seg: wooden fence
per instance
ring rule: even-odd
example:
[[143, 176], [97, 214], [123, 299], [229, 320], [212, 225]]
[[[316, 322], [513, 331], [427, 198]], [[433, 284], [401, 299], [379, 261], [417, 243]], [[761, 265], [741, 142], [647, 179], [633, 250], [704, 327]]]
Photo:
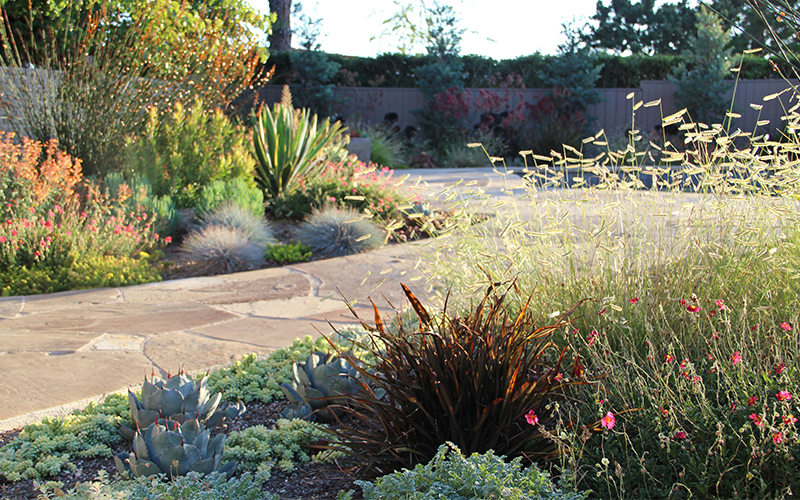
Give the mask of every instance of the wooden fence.
[[[642, 81], [640, 88], [615, 89], [599, 89], [602, 102], [589, 108], [587, 113], [597, 118], [593, 128], [597, 130], [604, 129], [608, 132], [625, 129], [631, 126], [633, 105], [638, 101], [649, 102], [661, 99], [661, 107], [640, 107], [635, 113], [635, 128], [644, 131], [651, 131], [661, 123], [661, 118], [678, 111], [673, 95], [676, 89], [670, 81]], [[367, 123], [382, 123], [387, 113], [397, 113], [399, 127], [417, 126], [417, 120], [412, 111], [426, 106], [424, 96], [418, 89], [404, 88], [384, 88], [336, 87], [334, 91], [335, 111], [347, 120], [358, 119]], [[733, 103], [733, 111], [742, 115], [732, 125], [746, 131], [754, 131], [757, 120], [769, 120], [769, 124], [760, 131], [770, 131], [784, 127], [781, 118], [791, 106], [792, 91], [785, 92], [775, 99], [764, 102], [764, 97], [790, 88], [790, 84], [782, 80], [743, 80], [738, 82]], [[471, 112], [468, 118], [470, 126], [479, 123], [482, 102], [490, 98], [502, 104], [493, 111], [500, 112], [507, 108], [513, 111], [521, 102], [534, 103], [548, 93], [549, 89], [502, 90], [497, 89], [467, 89]], [[7, 101], [13, 97], [6, 87], [15, 83], [7, 76], [0, 79], [0, 93], [4, 103], [0, 117], [0, 131], [12, 130], [7, 116], [15, 111], [13, 105]], [[260, 101], [272, 104], [280, 99], [281, 86], [265, 86], [260, 91]], [[42, 100], [54, 98], [45, 90], [42, 94]], [[753, 108], [751, 104], [764, 105], [760, 111]], [[732, 87], [725, 98], [730, 99], [734, 92]], [[634, 98], [626, 99], [632, 92]]]
[[[643, 131], [650, 131], [660, 124], [662, 118], [678, 111], [674, 96], [676, 89], [670, 81], [642, 81], [641, 88], [628, 88], [600, 89], [602, 102], [589, 108], [587, 113], [597, 118], [595, 125], [596, 130], [604, 129], [608, 132], [630, 128], [632, 120], [632, 107], [637, 101], [649, 102], [661, 99], [661, 106], [641, 107], [635, 113], [635, 127]], [[397, 113], [399, 127], [417, 126], [417, 121], [412, 111], [426, 106], [422, 92], [417, 89], [405, 88], [372, 88], [338, 87], [334, 91], [336, 112], [347, 120], [355, 118], [368, 123], [382, 123], [387, 113]], [[762, 132], [783, 128], [781, 118], [790, 107], [791, 91], [787, 91], [776, 98], [765, 102], [763, 98], [790, 88], [790, 84], [782, 80], [740, 80], [737, 85], [732, 110], [742, 116], [733, 122], [733, 127], [752, 132], [758, 120], [769, 120], [770, 124], [758, 130]], [[468, 120], [471, 126], [480, 121], [480, 103], [490, 94], [494, 94], [494, 99], [504, 103], [496, 112], [501, 112], [506, 108], [513, 110], [521, 102], [534, 103], [550, 91], [546, 89], [505, 90], [493, 89], [467, 89], [472, 110]], [[273, 103], [280, 99], [281, 86], [266, 86], [259, 91], [262, 102]], [[732, 81], [731, 86], [725, 97], [729, 102], [734, 92]], [[760, 111], [753, 108], [751, 104], [764, 106]], [[634, 98], [626, 99], [632, 92]]]

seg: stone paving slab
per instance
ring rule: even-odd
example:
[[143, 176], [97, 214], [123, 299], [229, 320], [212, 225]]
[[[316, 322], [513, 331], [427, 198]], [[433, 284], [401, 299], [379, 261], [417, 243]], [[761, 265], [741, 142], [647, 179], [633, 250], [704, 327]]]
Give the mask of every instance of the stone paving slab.
[[[3, 377], [0, 386], [0, 419], [8, 419], [80, 400], [121, 390], [127, 386], [141, 383], [143, 374], [151, 372], [152, 364], [139, 351], [91, 351], [59, 356], [51, 356], [44, 353], [29, 352], [0, 355]], [[9, 428], [3, 424], [2, 429]]]

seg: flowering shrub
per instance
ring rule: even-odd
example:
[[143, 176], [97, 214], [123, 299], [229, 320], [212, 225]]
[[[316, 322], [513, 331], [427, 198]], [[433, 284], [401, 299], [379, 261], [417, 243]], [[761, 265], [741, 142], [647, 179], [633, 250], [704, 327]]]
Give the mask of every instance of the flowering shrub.
[[0, 214], [6, 218], [24, 212], [29, 208], [40, 208], [46, 210], [54, 203], [63, 203], [74, 198], [74, 189], [82, 177], [80, 160], [75, 160], [58, 149], [57, 141], [51, 140], [45, 144], [23, 137], [20, 144], [14, 144], [15, 133], [0, 133]]
[[[571, 437], [563, 444], [572, 450], [568, 467], [585, 471], [578, 484], [608, 497], [674, 498], [688, 491], [702, 498], [780, 498], [800, 488], [796, 463], [800, 458], [800, 434], [797, 427], [795, 396], [800, 388], [797, 377], [797, 342], [785, 320], [754, 334], [747, 308], [734, 308], [722, 300], [704, 300], [694, 296], [658, 307], [670, 321], [693, 324], [695, 341], [664, 324], [654, 323], [655, 331], [646, 338], [643, 351], [617, 343], [620, 332], [612, 320], [587, 337], [578, 333], [573, 340], [588, 369], [608, 373], [600, 388], [578, 390], [581, 405], [561, 408], [570, 422], [578, 413], [582, 424], [565, 433]], [[619, 315], [628, 317], [638, 305], [638, 299]]]
[[131, 256], [153, 245], [158, 235], [151, 231], [151, 224], [148, 220], [148, 214], [126, 214], [121, 211], [113, 211], [108, 207], [97, 206], [90, 212], [82, 211], [74, 204], [69, 204], [66, 209], [58, 205], [43, 216], [37, 215], [31, 206], [29, 217], [10, 218], [0, 225], [0, 267], [69, 266], [79, 258], [108, 255], [120, 256]]
[[411, 205], [412, 194], [401, 187], [401, 183], [393, 178], [393, 170], [385, 167], [379, 169], [373, 165], [367, 166], [362, 162], [327, 163], [319, 175], [307, 180], [296, 193], [271, 200], [270, 210], [274, 216], [299, 219], [311, 212], [312, 207], [320, 208], [331, 204], [342, 208], [349, 207], [384, 221], [398, 220], [402, 209]]
[[[63, 290], [101, 286], [115, 286], [159, 280], [159, 275], [147, 260], [132, 260], [133, 256], [156, 245], [159, 236], [154, 225], [158, 217], [145, 211], [130, 187], [123, 182], [117, 183], [113, 198], [101, 193], [97, 186], [90, 182], [79, 183], [82, 177], [80, 162], [59, 151], [54, 140], [45, 145], [23, 138], [20, 145], [14, 145], [12, 133], [0, 137], [0, 195], [5, 201], [0, 208], [4, 217], [0, 220], [0, 287], [3, 295], [45, 293]], [[85, 198], [79, 194], [79, 190], [86, 192]]]

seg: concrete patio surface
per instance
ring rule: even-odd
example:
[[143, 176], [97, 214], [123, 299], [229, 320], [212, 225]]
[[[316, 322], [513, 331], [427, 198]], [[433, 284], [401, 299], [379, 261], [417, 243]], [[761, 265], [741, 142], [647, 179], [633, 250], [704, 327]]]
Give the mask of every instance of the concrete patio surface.
[[[136, 387], [151, 370], [164, 375], [182, 368], [190, 372], [228, 365], [251, 353], [263, 356], [290, 344], [295, 338], [332, 332], [327, 322], [340, 325], [357, 323], [342, 298], [355, 302], [354, 307], [367, 322], [373, 318], [369, 297], [382, 309], [390, 310], [385, 298], [399, 306], [403, 281], [424, 297], [422, 275], [414, 269], [418, 250], [411, 244], [391, 245], [369, 253], [234, 274], [176, 280], [127, 287], [87, 290], [0, 299], [0, 431], [15, 428], [50, 415], [63, 415], [112, 393]], [[410, 174], [409, 183], [422, 179], [417, 189], [424, 200], [440, 189], [463, 178], [483, 186], [491, 185], [492, 169], [467, 169], [448, 171], [402, 171], [394, 176]]]

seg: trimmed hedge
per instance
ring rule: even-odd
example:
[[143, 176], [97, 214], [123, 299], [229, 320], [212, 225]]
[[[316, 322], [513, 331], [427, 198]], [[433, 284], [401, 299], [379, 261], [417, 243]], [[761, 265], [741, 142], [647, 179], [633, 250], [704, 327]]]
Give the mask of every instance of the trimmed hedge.
[[[328, 54], [329, 61], [338, 63], [342, 68], [330, 83], [341, 86], [400, 88], [416, 88], [415, 69], [435, 61], [435, 57], [423, 55], [383, 54], [373, 58]], [[507, 75], [520, 75], [527, 88], [544, 88], [542, 75], [558, 56], [537, 53], [512, 59], [498, 60], [487, 57], [475, 55], [460, 56], [464, 66], [464, 88], [497, 88]], [[640, 54], [625, 56], [603, 53], [595, 55], [595, 64], [603, 66], [597, 88], [638, 88], [641, 80], [665, 80], [682, 60], [682, 56]], [[745, 56], [740, 79], [761, 79], [780, 78], [779, 73], [773, 70], [765, 56], [756, 54]], [[271, 53], [266, 65], [267, 69], [275, 65], [275, 74], [269, 83], [273, 85], [291, 84], [294, 70], [288, 52]], [[735, 55], [734, 66], [738, 65], [741, 55]]]

